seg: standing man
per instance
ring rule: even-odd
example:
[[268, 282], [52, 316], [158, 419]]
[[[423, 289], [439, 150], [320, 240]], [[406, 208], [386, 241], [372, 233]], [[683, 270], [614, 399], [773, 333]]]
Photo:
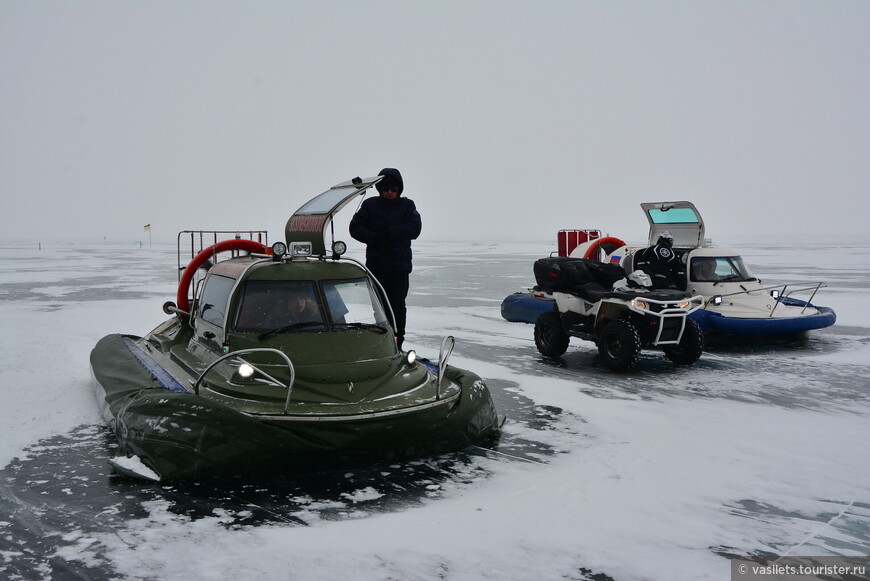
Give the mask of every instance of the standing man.
[[409, 275], [412, 270], [412, 258], [411, 241], [417, 238], [421, 231], [421, 218], [412, 200], [401, 197], [403, 190], [403, 178], [396, 168], [385, 168], [378, 174], [385, 177], [376, 185], [379, 197], [366, 199], [351, 221], [349, 228], [352, 237], [366, 245], [366, 265], [383, 287], [395, 317], [394, 324], [398, 348], [402, 349], [405, 334], [406, 312], [405, 302], [409, 288]]

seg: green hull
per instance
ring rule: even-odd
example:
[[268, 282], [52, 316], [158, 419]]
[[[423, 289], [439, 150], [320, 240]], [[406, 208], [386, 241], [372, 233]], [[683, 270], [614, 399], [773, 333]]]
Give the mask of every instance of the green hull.
[[[381, 460], [399, 460], [463, 449], [498, 433], [498, 421], [490, 394], [484, 382], [475, 374], [448, 365], [444, 376], [462, 388], [458, 396], [378, 413], [367, 407], [363, 413], [326, 416], [293, 414], [261, 415], [243, 413], [223, 403], [185, 391], [170, 391], [153, 367], [149, 371], [131, 350], [130, 340], [121, 335], [109, 335], [98, 342], [90, 357], [98, 401], [107, 419], [115, 428], [121, 457], [136, 457], [161, 480], [270, 473], [290, 474], [295, 472], [349, 466]], [[116, 469], [130, 476], [143, 476], [135, 471], [128, 471], [116, 463]]]
[[[452, 350], [452, 336], [442, 342], [439, 367], [416, 360], [416, 354], [397, 349], [392, 313], [382, 287], [361, 262], [323, 255], [323, 244], [307, 238], [302, 241], [288, 239], [289, 255], [276, 243], [270, 256], [261, 243], [242, 239], [224, 240], [200, 251], [181, 272], [176, 304], [164, 304], [164, 313], [174, 315], [142, 338], [114, 334], [99, 340], [90, 357], [99, 405], [118, 436], [119, 455], [109, 463], [124, 475], [158, 480], [267, 473], [285, 473], [354, 465], [381, 460], [392, 461], [462, 449], [497, 433], [498, 422], [490, 393], [478, 375], [445, 365]], [[316, 239], [330, 214], [377, 182], [354, 179], [318, 196], [293, 223]], [[250, 252], [217, 262], [217, 252]], [[204, 279], [193, 286], [195, 275], [209, 264]], [[318, 256], [310, 256], [311, 247], [321, 248]]]

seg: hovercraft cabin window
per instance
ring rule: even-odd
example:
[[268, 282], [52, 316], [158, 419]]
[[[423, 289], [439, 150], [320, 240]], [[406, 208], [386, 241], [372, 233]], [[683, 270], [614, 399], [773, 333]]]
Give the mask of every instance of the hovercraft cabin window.
[[649, 215], [653, 224], [692, 224], [699, 223], [700, 221], [695, 211], [690, 208], [672, 208], [664, 209], [654, 208], [649, 210]]
[[208, 279], [204, 288], [202, 294], [199, 304], [199, 317], [203, 320], [218, 326], [223, 326], [230, 293], [235, 283], [235, 279], [217, 275], [212, 275]]
[[317, 299], [315, 283], [311, 281], [296, 281], [248, 280], [244, 284], [240, 302], [235, 319], [234, 329], [243, 332], [267, 332], [298, 324], [307, 324], [299, 329], [314, 331], [322, 331], [324, 327], [322, 310]]

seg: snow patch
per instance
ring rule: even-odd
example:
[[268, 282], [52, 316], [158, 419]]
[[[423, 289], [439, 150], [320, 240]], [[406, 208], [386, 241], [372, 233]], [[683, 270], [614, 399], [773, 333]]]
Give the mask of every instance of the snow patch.
[[108, 461], [111, 465], [121, 471], [136, 475], [148, 480], [156, 481], [160, 481], [160, 476], [144, 464], [138, 456], [127, 457], [117, 456]]

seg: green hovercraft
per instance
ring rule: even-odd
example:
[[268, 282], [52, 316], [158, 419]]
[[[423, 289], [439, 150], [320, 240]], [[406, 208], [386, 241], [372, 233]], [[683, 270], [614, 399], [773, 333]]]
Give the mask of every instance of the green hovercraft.
[[[143, 337], [115, 334], [100, 339], [89, 357], [99, 404], [119, 443], [118, 454], [108, 462], [123, 476], [155, 480], [295, 472], [405, 459], [463, 449], [497, 435], [500, 423], [488, 387], [478, 375], [446, 364], [454, 344], [452, 336], [443, 339], [438, 362], [429, 362], [397, 348], [389, 304], [377, 280], [359, 261], [341, 257], [347, 246], [335, 241], [327, 253], [325, 235], [335, 213], [377, 183], [381, 176], [340, 183], [304, 204], [286, 223], [286, 241], [267, 246], [259, 241], [240, 238], [220, 241], [199, 252], [181, 272], [177, 301], [164, 304], [164, 312], [173, 316]], [[207, 269], [203, 279], [192, 285], [201, 269]], [[217, 260], [221, 252], [231, 252], [233, 257]]]

